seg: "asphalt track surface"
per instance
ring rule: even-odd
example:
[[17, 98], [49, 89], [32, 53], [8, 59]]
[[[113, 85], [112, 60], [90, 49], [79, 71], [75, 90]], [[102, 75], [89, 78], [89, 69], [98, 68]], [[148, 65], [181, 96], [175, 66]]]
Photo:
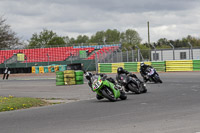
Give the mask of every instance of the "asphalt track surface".
[[[86, 84], [78, 86], [55, 86], [55, 82], [54, 75], [41, 77], [24, 77], [16, 78], [18, 77], [11, 78], [7, 81], [0, 80], [0, 96], [6, 96], [10, 95], [19, 96], [25, 96], [49, 98], [62, 98], [68, 100], [74, 100], [75, 102], [60, 104], [49, 106], [33, 108], [22, 110], [3, 112], [0, 113], [0, 133], [123, 133], [196, 133], [200, 132], [200, 72], [176, 72], [172, 73], [160, 73], [160, 76], [164, 83], [162, 84], [157, 84], [147, 83], [148, 92], [146, 94], [136, 95], [128, 92], [128, 99], [124, 101], [110, 102], [107, 100], [103, 100], [99, 101], [95, 99], [95, 93], [91, 92]], [[113, 77], [115, 75], [108, 75]]]

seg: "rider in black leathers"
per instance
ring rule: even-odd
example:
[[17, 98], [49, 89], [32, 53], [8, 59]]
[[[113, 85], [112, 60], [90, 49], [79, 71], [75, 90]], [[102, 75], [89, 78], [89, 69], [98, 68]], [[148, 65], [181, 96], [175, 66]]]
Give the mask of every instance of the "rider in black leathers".
[[147, 79], [146, 74], [147, 76], [147, 70], [146, 72], [147, 68], [153, 68], [153, 67], [142, 62], [140, 64], [140, 73], [144, 80], [144, 82], [146, 82], [150, 79]]
[[128, 75], [128, 74], [132, 77], [133, 77], [139, 81], [142, 82], [136, 75], [127, 71], [121, 67], [120, 66], [117, 70], [117, 73], [116, 78], [118, 82], [120, 80], [119, 77], [120, 74], [124, 74]]
[[[130, 76], [134, 78], [140, 82], [141, 83], [143, 82], [134, 74], [127, 71], [121, 67], [120, 66], [117, 70], [116, 80], [119, 81], [120, 81], [119, 77], [120, 79], [119, 75], [121, 74], [125, 74]], [[125, 91], [128, 91], [126, 88]]]

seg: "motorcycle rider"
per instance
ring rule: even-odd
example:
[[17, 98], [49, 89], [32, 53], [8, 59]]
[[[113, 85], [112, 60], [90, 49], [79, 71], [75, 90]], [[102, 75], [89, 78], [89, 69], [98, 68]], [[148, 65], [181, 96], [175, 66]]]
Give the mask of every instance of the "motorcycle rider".
[[140, 73], [143, 78], [144, 82], [146, 82], [150, 79], [147, 78], [147, 74], [148, 74], [146, 70], [148, 69], [146, 68], [154, 68], [152, 66], [148, 65], [143, 62], [141, 62], [140, 65]]
[[[100, 76], [104, 79], [105, 79], [114, 84], [116, 89], [120, 89], [120, 86], [118, 86], [114, 79], [110, 78], [112, 77], [109, 78], [108, 79], [106, 74], [92, 74], [91, 72], [87, 72], [86, 71], [85, 76], [88, 81], [88, 84], [93, 92], [92, 85], [91, 77], [92, 78], [94, 76]], [[98, 95], [97, 93], [96, 96], [96, 97], [98, 100], [103, 99], [103, 97]]]
[[[134, 74], [127, 71], [121, 67], [120, 66], [117, 70], [117, 73], [116, 78], [118, 82], [120, 80], [119, 77], [120, 74], [124, 74], [129, 75], [137, 80], [141, 83], [143, 82]], [[128, 91], [126, 88], [125, 91]]]

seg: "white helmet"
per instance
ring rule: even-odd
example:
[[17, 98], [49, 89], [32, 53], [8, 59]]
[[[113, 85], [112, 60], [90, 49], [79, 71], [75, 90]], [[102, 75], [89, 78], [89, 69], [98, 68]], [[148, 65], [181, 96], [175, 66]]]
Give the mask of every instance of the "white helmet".
[[140, 65], [141, 67], [145, 65], [144, 62], [141, 62]]
[[85, 76], [87, 80], [90, 80], [92, 76], [92, 73], [88, 72], [86, 72]]

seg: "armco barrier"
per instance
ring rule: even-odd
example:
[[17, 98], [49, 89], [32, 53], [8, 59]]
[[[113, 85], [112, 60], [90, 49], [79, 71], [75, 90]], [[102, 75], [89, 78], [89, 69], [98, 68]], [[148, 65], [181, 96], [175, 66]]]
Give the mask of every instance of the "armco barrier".
[[124, 68], [124, 63], [112, 63], [112, 73], [117, 73], [117, 68], [120, 67]]
[[[200, 60], [173, 60], [173, 61], [151, 62], [143, 62], [146, 64], [150, 65], [156, 69], [156, 71], [161, 72], [179, 71], [200, 71]], [[117, 69], [118, 67], [122, 67], [126, 70], [130, 72], [139, 72], [140, 66], [140, 62], [126, 62], [122, 63], [99, 63], [98, 65], [99, 69], [99, 73], [117, 73]]]
[[165, 72], [166, 67], [165, 66], [165, 62], [164, 61], [160, 62], [161, 61], [157, 62], [151, 62], [151, 66], [155, 68], [157, 70], [155, 71], [161, 72]]
[[101, 73], [112, 73], [112, 63], [106, 63], [102, 64], [98, 64], [98, 72]]
[[193, 71], [200, 71], [200, 60], [193, 60]]
[[137, 64], [139, 63], [135, 62], [128, 62], [124, 63], [124, 69], [130, 72], [137, 72]]
[[175, 61], [166, 61], [166, 72], [173, 71], [193, 71], [193, 61], [191, 60], [177, 60]]

